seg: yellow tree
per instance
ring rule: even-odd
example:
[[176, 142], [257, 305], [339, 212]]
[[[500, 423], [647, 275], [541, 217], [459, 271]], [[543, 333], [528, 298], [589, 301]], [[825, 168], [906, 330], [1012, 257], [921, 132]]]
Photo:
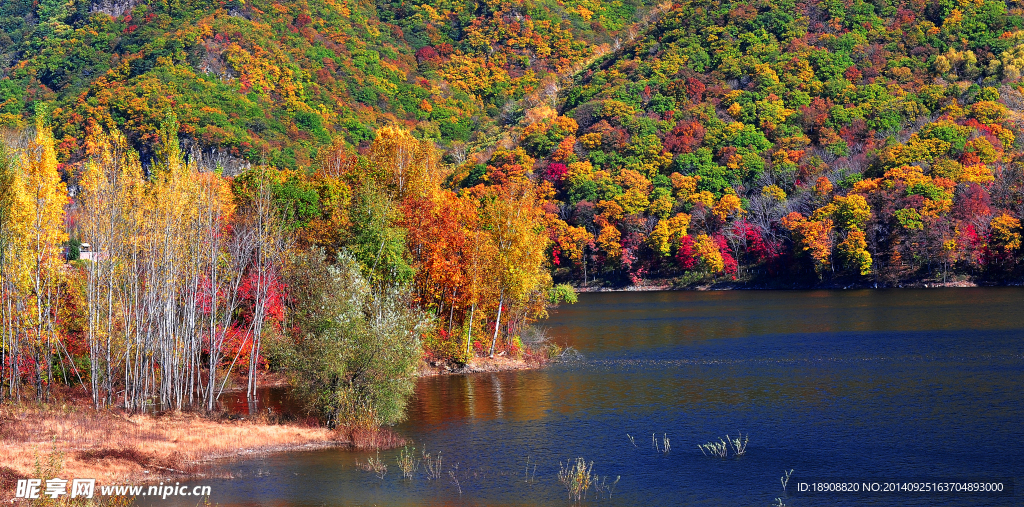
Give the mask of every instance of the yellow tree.
[[832, 234], [833, 221], [829, 216], [818, 220], [809, 220], [797, 212], [792, 212], [782, 219], [782, 225], [791, 232], [796, 247], [801, 251], [808, 253], [812, 260], [816, 271], [819, 275], [831, 264]]
[[859, 230], [855, 229], [849, 232], [845, 240], [837, 245], [838, 252], [848, 266], [853, 270], [863, 276], [870, 274], [872, 265], [872, 259], [870, 254], [867, 250], [867, 246], [865, 233]]
[[417, 140], [407, 130], [387, 125], [377, 131], [377, 136], [370, 149], [369, 160], [373, 169], [379, 172], [385, 183], [389, 188], [394, 198], [401, 200], [411, 194], [424, 192], [431, 188], [439, 187], [441, 177], [439, 161], [439, 155], [431, 142], [426, 140]]
[[[68, 203], [67, 188], [59, 176], [53, 137], [41, 114], [37, 121], [35, 137], [28, 144], [22, 155], [21, 185], [24, 193], [23, 207], [27, 221], [22, 237], [23, 268], [30, 281], [26, 320], [31, 330], [31, 339], [37, 356], [36, 371], [37, 397], [42, 399], [44, 381], [49, 383], [50, 353], [56, 346], [54, 328], [54, 310], [58, 304], [59, 295], [56, 284], [63, 261], [62, 245], [68, 238], [64, 225], [65, 209]], [[43, 378], [43, 364], [47, 367], [47, 379]]]
[[[146, 398], [145, 385], [145, 367], [149, 354], [146, 346], [147, 340], [146, 295], [148, 287], [145, 283], [145, 274], [150, 228], [147, 221], [152, 217], [148, 204], [149, 183], [143, 180], [142, 169], [136, 154], [128, 150], [121, 168], [121, 180], [114, 190], [113, 198], [121, 210], [121, 220], [115, 222], [113, 229], [119, 240], [112, 243], [113, 251], [107, 256], [112, 258], [115, 266], [116, 292], [119, 301], [120, 333], [122, 346], [116, 355], [123, 358], [123, 373], [124, 407], [130, 410], [140, 410]], [[113, 403], [115, 355], [109, 352], [114, 343], [110, 343], [107, 350], [109, 355], [105, 362], [108, 374], [105, 378], [106, 404]]]
[[482, 197], [481, 216], [484, 227], [489, 233], [496, 254], [492, 260], [498, 291], [498, 305], [490, 353], [493, 357], [501, 323], [502, 314], [507, 303], [515, 318], [508, 321], [521, 325], [528, 316], [531, 301], [543, 300], [537, 296], [552, 285], [550, 275], [543, 266], [544, 254], [549, 240], [543, 228], [543, 211], [539, 208], [533, 187], [527, 182], [511, 181], [502, 186], [488, 188]]
[[127, 139], [115, 129], [108, 133], [98, 132], [89, 139], [88, 146], [91, 157], [85, 165], [76, 198], [80, 211], [80, 226], [83, 239], [90, 243], [92, 253], [86, 261], [87, 340], [90, 354], [90, 377], [94, 404], [97, 408], [112, 402], [113, 392], [114, 363], [121, 355], [118, 345], [124, 346], [132, 325], [126, 305], [130, 307], [132, 298], [126, 294], [125, 271], [127, 266], [119, 261], [132, 252], [131, 243], [138, 240], [135, 230], [137, 223], [133, 215], [137, 213], [142, 176], [142, 170], [137, 155], [129, 148]]
[[701, 259], [705, 267], [712, 273], [721, 273], [724, 269], [724, 261], [719, 248], [713, 239], [705, 234], [699, 234], [693, 237], [695, 252]]
[[[182, 357], [176, 346], [181, 337], [177, 316], [177, 300], [184, 288], [181, 283], [189, 252], [184, 247], [189, 227], [196, 223], [191, 216], [197, 206], [193, 199], [196, 193], [183, 162], [177, 140], [177, 122], [171, 115], [161, 127], [161, 142], [157, 148], [157, 155], [143, 205], [144, 220], [143, 245], [143, 304], [146, 311], [145, 342], [150, 347], [143, 359], [143, 369], [156, 381], [160, 404], [170, 406], [176, 393], [174, 378]], [[141, 391], [136, 388], [134, 397], [138, 402], [145, 389], [144, 383]]]
[[[20, 161], [4, 143], [0, 141], [0, 297], [2, 321], [0, 321], [0, 331], [2, 335], [0, 342], [0, 384], [6, 376], [8, 393], [13, 399], [20, 396], [19, 368], [20, 352], [19, 332], [20, 320], [15, 299], [20, 294], [24, 279], [21, 260], [22, 256], [21, 250], [28, 220], [27, 211], [27, 201], [19, 166]], [[3, 386], [0, 385], [0, 402], [3, 398]]]
[[467, 299], [470, 305], [470, 313], [466, 349], [466, 356], [469, 357], [473, 341], [472, 335], [476, 310], [488, 293], [488, 289], [494, 286], [493, 282], [496, 278], [490, 270], [493, 266], [492, 260], [497, 256], [496, 246], [490, 239], [489, 234], [483, 228], [479, 215], [479, 202], [469, 196], [459, 197], [471, 204], [477, 218], [467, 225], [466, 261], [465, 266], [467, 272], [466, 289]]

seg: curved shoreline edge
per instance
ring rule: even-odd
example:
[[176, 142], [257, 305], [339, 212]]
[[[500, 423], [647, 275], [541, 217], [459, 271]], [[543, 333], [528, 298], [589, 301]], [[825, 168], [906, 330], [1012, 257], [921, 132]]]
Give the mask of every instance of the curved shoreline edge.
[[862, 290], [866, 289], [879, 290], [904, 289], [947, 288], [1004, 287], [1024, 287], [1024, 283], [998, 283], [988, 284], [975, 281], [927, 282], [911, 282], [895, 285], [888, 285], [869, 283], [855, 283], [803, 284], [799, 283], [770, 285], [729, 281], [684, 285], [678, 285], [665, 281], [653, 281], [648, 284], [617, 287], [613, 286], [572, 286], [577, 293], [620, 292], [692, 291], [758, 290]]
[[[98, 411], [66, 405], [0, 405], [0, 421], [5, 426], [0, 438], [0, 502], [12, 501], [17, 480], [35, 477], [35, 459], [45, 463], [52, 455], [60, 458], [59, 478], [95, 478], [98, 485], [146, 485], [173, 480], [194, 480], [208, 478], [231, 478], [230, 474], [217, 470], [213, 462], [278, 453], [354, 447], [353, 442], [338, 431], [294, 423], [279, 423], [259, 418], [231, 418], [218, 420], [191, 413], [154, 415], [144, 414], [128, 416], [111, 411]], [[476, 358], [461, 367], [422, 364], [416, 377], [427, 377], [527, 370], [541, 368], [550, 362], [538, 356], [528, 355], [518, 359], [503, 356]]]

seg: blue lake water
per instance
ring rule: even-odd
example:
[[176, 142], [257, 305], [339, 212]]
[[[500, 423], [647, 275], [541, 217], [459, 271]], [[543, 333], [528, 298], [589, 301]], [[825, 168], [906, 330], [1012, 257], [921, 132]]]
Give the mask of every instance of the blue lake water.
[[[398, 450], [379, 454], [389, 468], [383, 480], [355, 466], [372, 454], [338, 450], [280, 454], [224, 464], [234, 478], [195, 481], [212, 486], [211, 502], [222, 505], [488, 505], [572, 505], [557, 478], [560, 463], [582, 456], [608, 484], [620, 477], [613, 490], [589, 491], [586, 505], [653, 505], [768, 506], [780, 500], [789, 506], [836, 505], [965, 505], [1000, 506], [1024, 505], [1021, 490], [1012, 497], [916, 496], [900, 492], [875, 496], [840, 494], [805, 496], [794, 491], [800, 481], [829, 478], [858, 482], [899, 482], [917, 478], [1010, 480], [1006, 487], [1024, 486], [1024, 292], [1017, 288], [917, 290], [656, 292], [582, 294], [578, 304], [558, 309], [545, 324], [553, 341], [575, 347], [584, 359], [533, 371], [421, 378], [406, 422], [396, 427], [417, 449], [442, 454], [442, 478], [429, 481], [422, 466], [413, 480], [403, 480], [395, 460]], [[750, 437], [745, 454], [723, 458], [704, 456], [697, 445], [740, 434]], [[195, 500], [167, 499], [160, 505], [196, 505]], [[779, 481], [785, 470], [794, 470], [786, 491]]]

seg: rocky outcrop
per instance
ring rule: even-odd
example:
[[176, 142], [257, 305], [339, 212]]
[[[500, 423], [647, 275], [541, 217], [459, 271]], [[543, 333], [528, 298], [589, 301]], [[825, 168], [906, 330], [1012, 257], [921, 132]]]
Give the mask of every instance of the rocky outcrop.
[[119, 17], [139, 3], [141, 0], [94, 0], [90, 8], [90, 12], [97, 12], [104, 13], [112, 17]]

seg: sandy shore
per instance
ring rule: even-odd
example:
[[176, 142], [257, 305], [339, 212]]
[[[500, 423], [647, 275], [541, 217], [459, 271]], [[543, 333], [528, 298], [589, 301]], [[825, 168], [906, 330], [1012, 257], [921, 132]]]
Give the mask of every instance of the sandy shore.
[[192, 414], [144, 415], [127, 416], [110, 411], [96, 411], [82, 407], [21, 405], [17, 406], [0, 406], [0, 497], [12, 498], [16, 479], [43, 476], [66, 479], [79, 478], [97, 479], [97, 484], [138, 484], [184, 477], [202, 477], [213, 470], [207, 465], [213, 459], [269, 452], [315, 449], [350, 445], [336, 433], [325, 428], [296, 424], [280, 424], [267, 420], [216, 420]]
[[503, 356], [495, 356], [494, 358], [484, 357], [475, 357], [466, 364], [461, 366], [446, 364], [431, 365], [423, 362], [418, 373], [420, 377], [444, 375], [452, 375], [536, 369], [544, 366], [548, 361], [538, 356], [525, 356], [520, 359]]

